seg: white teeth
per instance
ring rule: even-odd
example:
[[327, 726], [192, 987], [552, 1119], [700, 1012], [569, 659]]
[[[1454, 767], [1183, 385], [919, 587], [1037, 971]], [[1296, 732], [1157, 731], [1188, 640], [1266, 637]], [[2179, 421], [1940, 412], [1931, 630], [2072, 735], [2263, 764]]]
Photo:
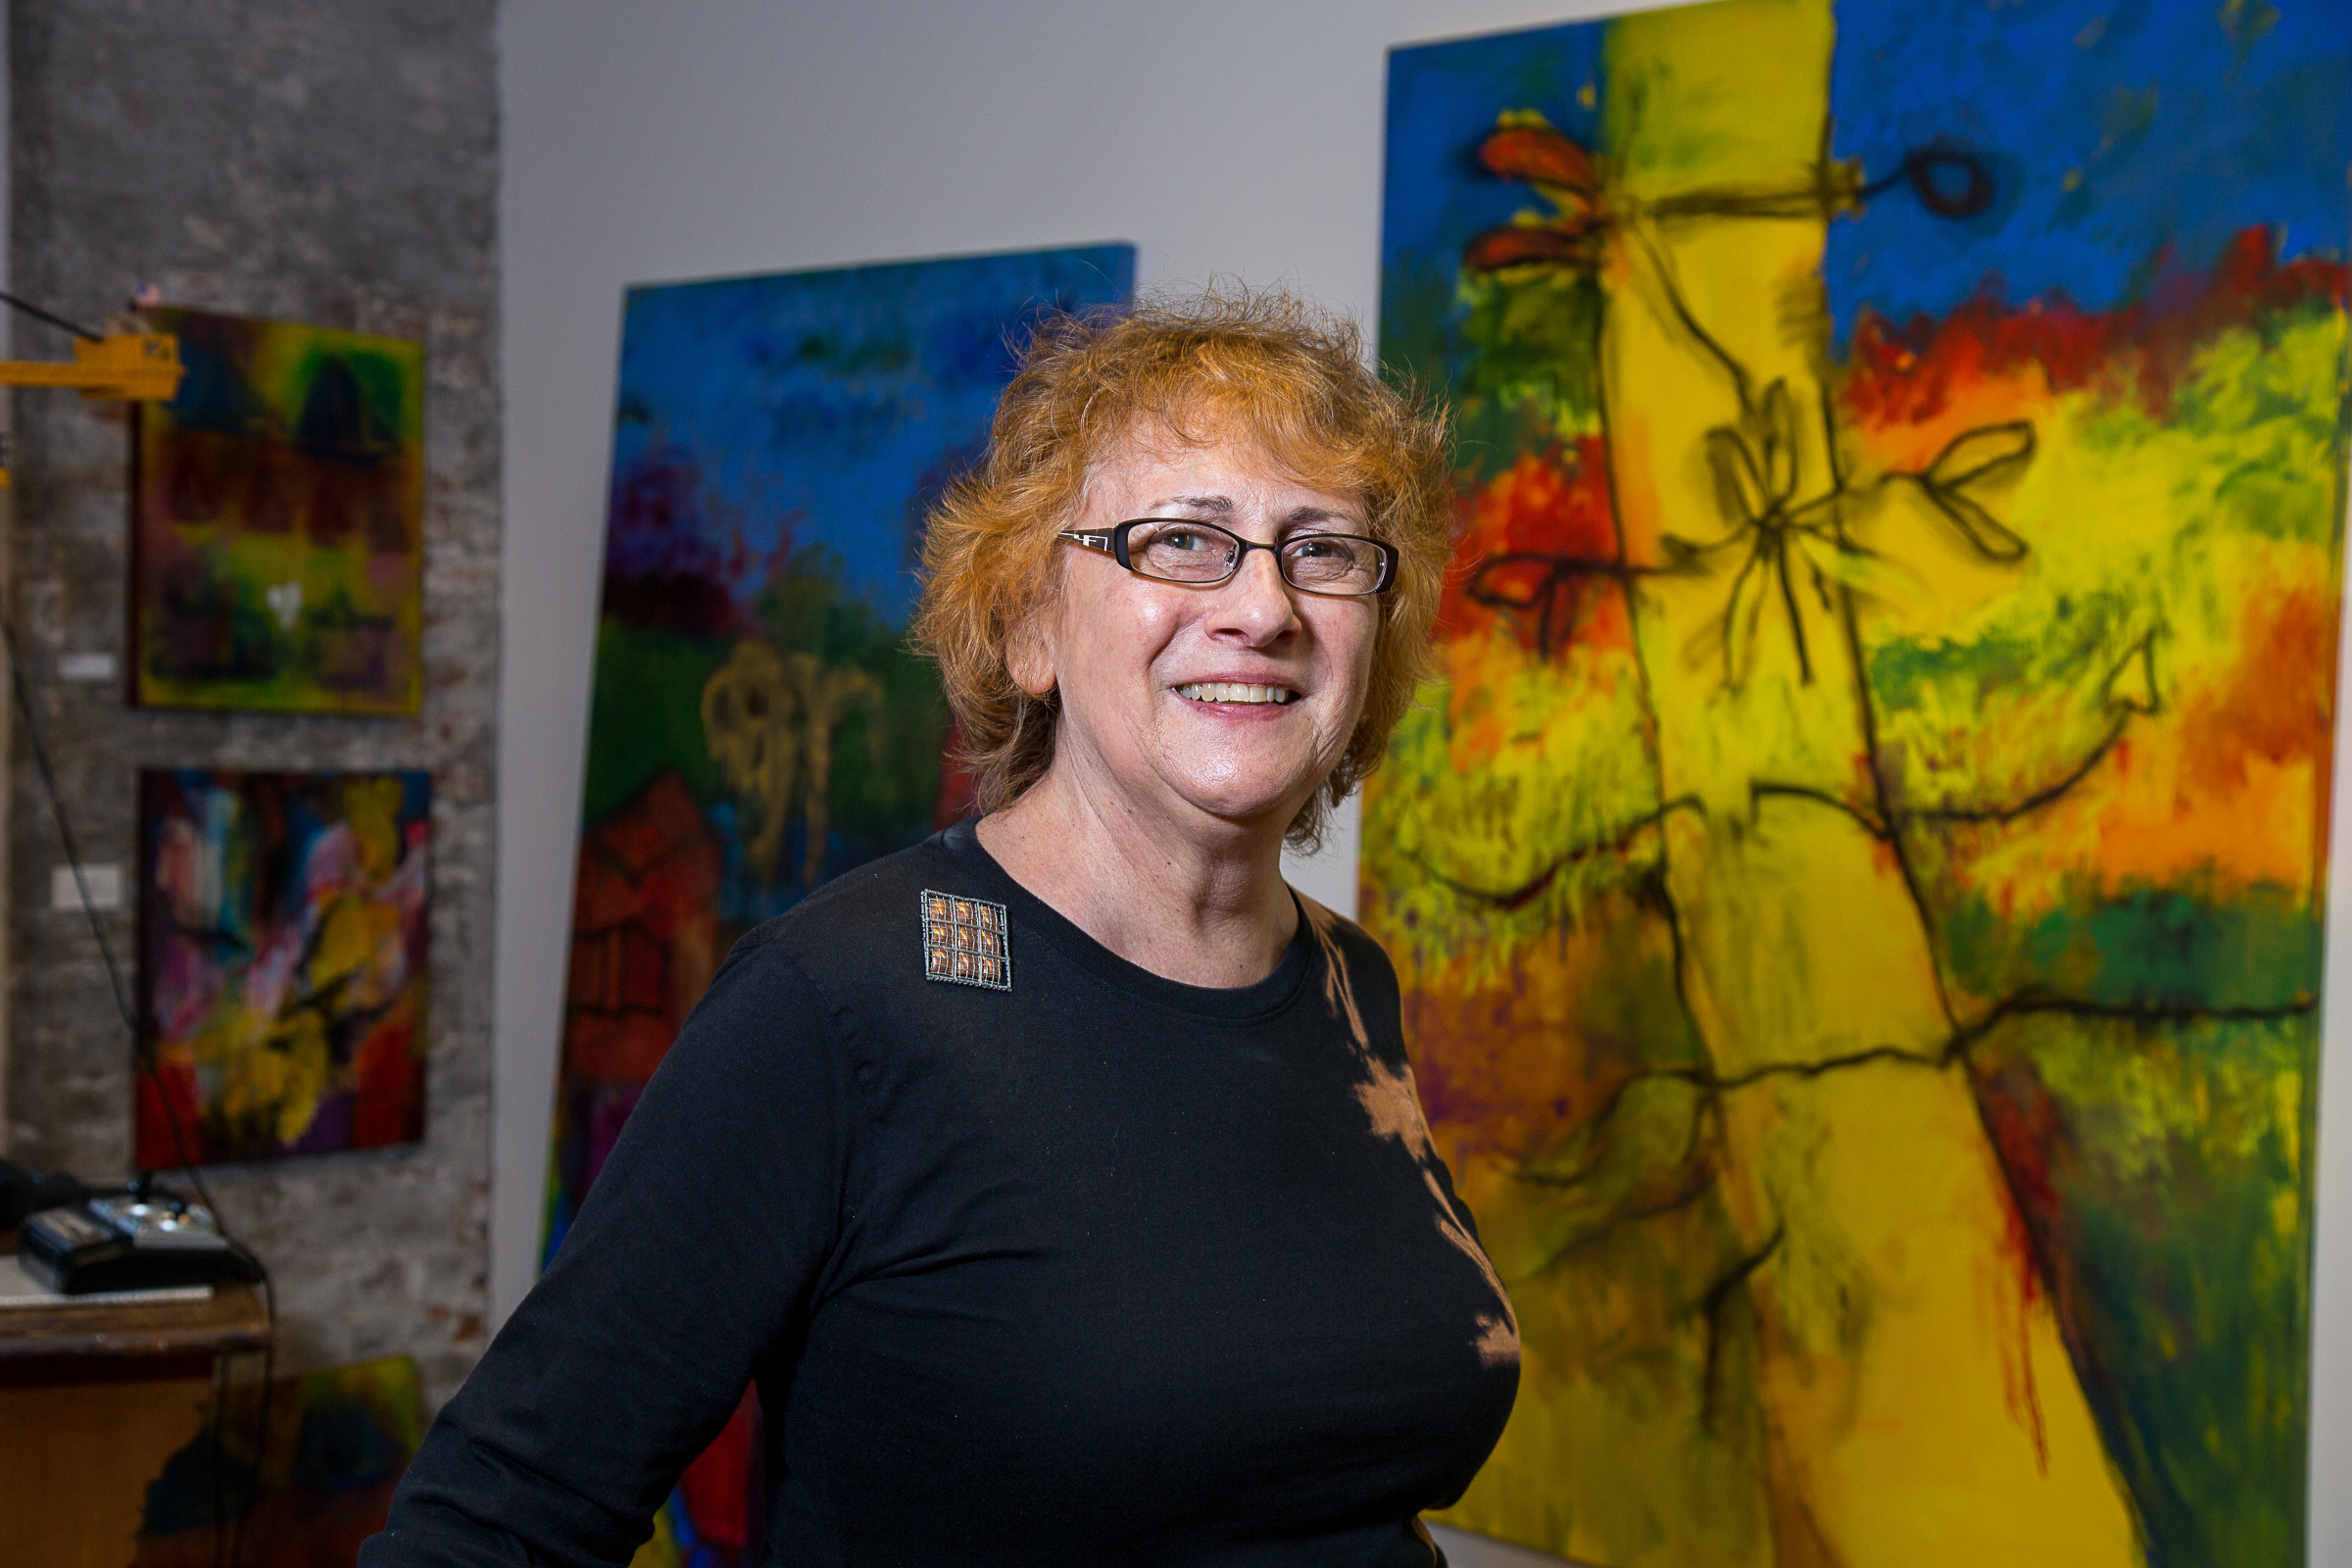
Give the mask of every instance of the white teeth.
[[1210, 703], [1262, 704], [1285, 705], [1296, 695], [1285, 687], [1232, 682], [1198, 682], [1179, 686], [1179, 694], [1195, 701]]

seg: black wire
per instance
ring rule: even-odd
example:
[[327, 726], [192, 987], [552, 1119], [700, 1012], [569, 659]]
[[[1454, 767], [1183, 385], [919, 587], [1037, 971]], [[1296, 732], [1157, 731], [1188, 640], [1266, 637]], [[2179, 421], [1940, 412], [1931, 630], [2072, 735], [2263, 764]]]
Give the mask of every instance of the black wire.
[[216, 1568], [222, 1568], [225, 1563], [226, 1532], [222, 1469], [225, 1457], [223, 1438], [229, 1395], [226, 1357], [216, 1357], [214, 1380], [214, 1405], [209, 1435], [212, 1531]]
[[[137, 1015], [122, 979], [120, 968], [89, 892], [77, 844], [65, 809], [46, 744], [32, 708], [12, 619], [0, 609], [0, 641], [4, 641], [17, 704], [24, 718], [38, 773], [52, 809], [89, 926], [98, 946], [121, 1017], [143, 1049]], [[179, 1140], [175, 1113], [172, 1118], [176, 1151], [187, 1163], [187, 1150]], [[172, 1110], [168, 1097], [164, 1102], [168, 1112]]]
[[[187, 1178], [230, 1250], [251, 1268], [263, 1288], [270, 1337], [264, 1348], [264, 1371], [256, 1421], [255, 1452], [244, 1503], [230, 1533], [226, 1568], [238, 1568], [246, 1520], [258, 1502], [271, 1405], [277, 1313], [272, 1277], [257, 1253], [233, 1237], [190, 1153], [185, 1132], [122, 978], [122, 970], [91, 897], [78, 847], [31, 700], [12, 618], [0, 604], [0, 642], [9, 664], [12, 688], [41, 782], [74, 876], [79, 901], [102, 958], [119, 1012], [133, 1041], [135, 1063], [147, 1076], [162, 1106], [181, 1174]], [[226, 1392], [220, 1398], [216, 1423], [226, 1420]], [[32, 310], [2, 292], [0, 301]], [[216, 1557], [219, 1561], [219, 1516], [216, 1512]], [[216, 1464], [220, 1449], [216, 1430]]]
[[5, 291], [0, 291], [0, 302], [49, 325], [62, 329], [79, 338], [90, 341], [102, 341], [101, 335]]
[[[233, 1523], [229, 1543], [228, 1568], [236, 1568], [240, 1559], [246, 1523], [258, 1504], [266, 1460], [274, 1380], [274, 1332], [264, 1348], [260, 1399], [256, 1417], [253, 1460], [244, 1504]], [[250, 1262], [259, 1274], [264, 1293], [268, 1319], [274, 1330], [276, 1315], [273, 1285], [267, 1270], [256, 1255], [240, 1244], [231, 1243], [235, 1250]]]

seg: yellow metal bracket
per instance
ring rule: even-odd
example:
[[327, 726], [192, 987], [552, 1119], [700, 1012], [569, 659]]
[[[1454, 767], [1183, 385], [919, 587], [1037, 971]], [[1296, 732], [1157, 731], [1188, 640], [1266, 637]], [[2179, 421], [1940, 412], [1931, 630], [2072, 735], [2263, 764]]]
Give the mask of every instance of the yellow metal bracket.
[[[0, 361], [0, 386], [40, 386], [78, 389], [87, 399], [160, 403], [173, 397], [186, 368], [179, 362], [177, 339], [170, 333], [112, 332], [95, 339], [75, 339], [74, 362]], [[9, 483], [5, 466], [0, 466], [0, 487]]]

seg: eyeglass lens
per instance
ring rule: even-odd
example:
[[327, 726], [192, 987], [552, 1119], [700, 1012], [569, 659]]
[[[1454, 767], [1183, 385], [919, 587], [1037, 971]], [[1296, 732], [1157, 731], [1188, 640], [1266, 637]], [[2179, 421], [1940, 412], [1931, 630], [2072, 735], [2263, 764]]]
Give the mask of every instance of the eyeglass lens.
[[[1212, 584], [1231, 576], [1242, 552], [1242, 541], [1229, 531], [1210, 524], [1179, 520], [1149, 520], [1130, 527], [1128, 538], [1129, 559], [1133, 568], [1149, 576], [1181, 583]], [[1385, 565], [1383, 548], [1372, 541], [1349, 536], [1307, 533], [1291, 536], [1276, 551], [1281, 575], [1294, 586], [1311, 592], [1344, 594], [1372, 592], [1381, 582]]]

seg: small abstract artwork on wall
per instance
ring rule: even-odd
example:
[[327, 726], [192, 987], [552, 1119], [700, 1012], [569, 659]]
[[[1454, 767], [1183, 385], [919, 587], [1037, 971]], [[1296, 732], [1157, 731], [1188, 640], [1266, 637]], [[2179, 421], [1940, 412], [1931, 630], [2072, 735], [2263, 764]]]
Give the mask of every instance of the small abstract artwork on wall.
[[134, 464], [130, 698], [140, 706], [385, 715], [415, 714], [420, 704], [424, 378], [421, 344], [326, 328], [167, 307], [145, 313], [155, 330], [175, 333], [186, 374], [171, 403], [138, 407]]
[[140, 1004], [142, 1043], [156, 1069], [137, 1078], [134, 1159], [143, 1169], [398, 1144], [422, 1138], [426, 1046], [429, 775], [420, 771], [332, 773], [150, 770], [141, 774]]
[[319, 1568], [355, 1562], [361, 1543], [383, 1527], [393, 1494], [423, 1434], [424, 1420], [417, 1368], [406, 1355], [277, 1379], [269, 1384], [266, 1407], [260, 1383], [241, 1384], [204, 1406], [202, 1429], [147, 1487], [133, 1568], [217, 1568], [233, 1542], [241, 1568]]
[[2304, 1558], [2316, 1077], [2344, 466], [2352, 9], [2317, 1], [1956, 6], [1921, 0], [1733, 0], [1395, 52], [1389, 80], [1382, 358], [1455, 409], [1459, 535], [1439, 627], [1444, 669], [1366, 791], [1361, 911], [1397, 961], [1420, 1094], [1519, 1313], [1526, 1371], [1511, 1427], [1449, 1522], [1602, 1565], [2291, 1564]]
[[[735, 938], [844, 870], [915, 843], [968, 811], [970, 779], [951, 764], [950, 718], [933, 669], [906, 646], [925, 509], [981, 451], [1024, 328], [1042, 313], [1118, 302], [1132, 287], [1133, 249], [1105, 246], [636, 287], [626, 295], [599, 628], [545, 1240], [552, 1257], [650, 1076]], [[751, 1396], [662, 1513], [646, 1563], [734, 1562], [756, 1548], [747, 1499], [757, 1494], [758, 1408]]]

